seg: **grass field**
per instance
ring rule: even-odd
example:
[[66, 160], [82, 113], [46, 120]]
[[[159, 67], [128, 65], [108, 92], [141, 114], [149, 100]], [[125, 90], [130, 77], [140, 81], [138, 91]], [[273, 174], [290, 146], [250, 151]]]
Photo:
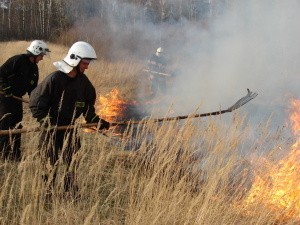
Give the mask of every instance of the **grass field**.
[[[209, 225], [220, 224], [246, 224], [266, 225], [277, 224], [300, 224], [299, 185], [299, 168], [298, 143], [294, 144], [294, 137], [286, 138], [282, 135], [282, 131], [270, 132], [267, 122], [257, 127], [248, 124], [238, 112], [232, 114], [231, 123], [222, 123], [222, 116], [199, 119], [189, 119], [178, 122], [149, 123], [128, 128], [123, 138], [80, 131], [82, 147], [75, 160], [80, 161], [78, 171], [79, 199], [74, 199], [63, 192], [63, 165], [60, 160], [58, 167], [58, 177], [51, 200], [45, 197], [45, 189], [42, 179], [43, 167], [39, 159], [38, 148], [39, 134], [34, 132], [23, 134], [22, 138], [23, 160], [19, 163], [0, 161], [0, 224], [26, 224], [30, 225], [41, 224], [85, 224], [201, 224]], [[113, 88], [119, 89], [122, 98], [130, 100], [136, 97], [137, 84], [136, 80], [143, 65], [136, 62], [105, 62], [100, 59], [92, 64], [87, 72], [90, 79], [96, 87], [98, 96], [106, 94]], [[54, 70], [52, 62], [63, 58], [68, 48], [50, 44], [51, 58], [46, 58], [39, 64], [41, 79]], [[0, 63], [15, 54], [22, 53], [29, 43], [25, 42], [0, 43], [1, 50]], [[24, 127], [38, 126], [36, 122], [32, 119], [26, 104], [24, 104]], [[254, 131], [260, 134], [255, 140], [249, 141], [250, 133]]]

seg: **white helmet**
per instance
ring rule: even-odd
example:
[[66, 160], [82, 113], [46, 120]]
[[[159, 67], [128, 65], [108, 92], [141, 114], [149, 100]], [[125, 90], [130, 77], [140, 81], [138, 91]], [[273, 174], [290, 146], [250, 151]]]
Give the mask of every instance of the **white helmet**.
[[74, 43], [69, 50], [67, 55], [64, 59], [63, 61], [72, 67], [76, 67], [82, 59], [97, 59], [97, 57], [96, 53], [94, 49], [89, 43], [81, 41]]
[[27, 49], [28, 52], [36, 56], [41, 55], [39, 54], [46, 55], [50, 52], [46, 43], [40, 40], [34, 40]]
[[157, 51], [155, 52], [159, 53], [163, 53], [164, 51], [162, 47], [157, 48]]
[[162, 53], [163, 55], [164, 49], [162, 47], [158, 47], [160, 48], [156, 49], [156, 54], [157, 56], [161, 56]]

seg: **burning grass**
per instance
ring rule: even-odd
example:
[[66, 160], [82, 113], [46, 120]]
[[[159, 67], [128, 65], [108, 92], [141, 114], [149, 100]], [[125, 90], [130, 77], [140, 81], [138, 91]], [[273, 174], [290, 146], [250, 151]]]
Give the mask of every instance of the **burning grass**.
[[296, 137], [295, 143], [286, 149], [287, 153], [279, 160], [273, 162], [265, 158], [261, 158], [261, 168], [257, 168], [258, 172], [246, 199], [246, 205], [255, 205], [255, 209], [267, 208], [282, 221], [284, 221], [288, 218], [292, 218], [300, 222], [300, 184], [299, 186], [300, 178], [299, 174], [300, 168], [299, 142], [300, 120], [300, 114], [299, 110], [300, 102], [298, 99], [292, 99], [291, 102], [290, 117], [290, 121], [292, 132]]
[[[298, 144], [291, 144], [277, 134], [269, 134], [267, 124], [261, 128], [253, 128], [238, 115], [233, 113], [229, 123], [225, 123], [222, 116], [201, 119], [190, 119], [179, 122], [150, 123], [143, 125], [136, 125], [127, 129], [123, 139], [114, 136], [80, 132], [82, 140], [82, 147], [77, 157], [79, 161], [78, 176], [80, 199], [76, 200], [63, 193], [63, 165], [59, 162], [59, 172], [52, 199], [46, 199], [42, 179], [43, 167], [39, 161], [37, 145], [38, 141], [38, 133], [28, 133], [23, 135], [23, 159], [20, 164], [0, 161], [0, 224], [153, 224], [262, 224], [299, 224], [299, 166]], [[131, 67], [121, 63], [115, 65], [101, 61], [91, 67], [88, 72], [97, 90], [101, 90], [99, 95], [106, 96], [114, 87], [122, 91], [116, 99], [128, 105], [128, 101], [135, 88], [134, 80], [138, 66], [135, 64]], [[32, 119], [25, 105], [24, 128], [36, 124]], [[54, 68], [45, 59], [41, 66], [41, 77]], [[254, 140], [249, 140], [253, 133], [258, 133]], [[54, 53], [57, 46], [51, 46]], [[116, 120], [116, 114], [109, 119]], [[21, 42], [25, 49], [26, 43]], [[125, 71], [131, 71], [124, 76]], [[104, 111], [103, 115], [109, 114]]]
[[[268, 206], [268, 198], [273, 192], [256, 192], [256, 199], [254, 199], [255, 207], [249, 203], [257, 180], [250, 161], [240, 153], [245, 147], [244, 142], [248, 135], [249, 128], [244, 126], [242, 120], [237, 120], [228, 126], [209, 119], [203, 121], [190, 119], [181, 123], [175, 122], [155, 123], [137, 126], [138, 134], [134, 140], [108, 137], [93, 133], [81, 133], [83, 146], [78, 157], [80, 161], [78, 172], [78, 177], [81, 199], [76, 201], [63, 194], [62, 187], [62, 174], [58, 174], [58, 180], [51, 200], [45, 200], [41, 176], [42, 168], [38, 159], [36, 146], [38, 138], [37, 134], [31, 133], [25, 135], [24, 158], [20, 164], [1, 162], [1, 181], [2, 185], [0, 190], [1, 218], [2, 224], [139, 224], [278, 224], [297, 224], [295, 214], [287, 216], [280, 210], [274, 212]], [[254, 145], [246, 147], [248, 152], [254, 152]], [[136, 151], [124, 150], [133, 147]], [[279, 214], [285, 219], [280, 221]], [[129, 134], [134, 130], [128, 129]], [[58, 166], [63, 169], [63, 164]], [[290, 178], [286, 173], [285, 178]]]

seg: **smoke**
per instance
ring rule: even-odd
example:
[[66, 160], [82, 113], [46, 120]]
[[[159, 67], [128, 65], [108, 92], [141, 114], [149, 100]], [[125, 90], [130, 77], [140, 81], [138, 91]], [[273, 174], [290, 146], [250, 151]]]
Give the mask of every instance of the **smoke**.
[[[268, 118], [272, 113], [274, 120], [274, 126], [282, 126], [285, 120], [290, 97], [299, 97], [299, 68], [298, 59], [300, 59], [300, 4], [298, 0], [266, 0], [212, 1], [214, 5], [205, 4], [206, 12], [201, 20], [188, 20], [184, 17], [169, 16], [167, 22], [159, 21], [149, 21], [144, 6], [116, 1], [101, 1], [101, 16], [106, 15], [105, 23], [99, 31], [94, 23], [92, 27], [92, 32], [87, 32], [88, 26], [83, 27], [84, 34], [93, 33], [93, 37], [88, 37], [94, 41], [103, 37], [110, 42], [104, 47], [108, 48], [108, 55], [111, 59], [124, 60], [129, 57], [134, 57], [145, 63], [158, 46], [164, 47], [171, 68], [176, 76], [170, 83], [169, 98], [166, 104], [162, 105], [160, 112], [164, 112], [172, 105], [173, 113], [177, 115], [194, 112], [198, 108], [198, 112], [208, 112], [226, 108], [245, 95], [247, 88], [258, 93], [257, 97], [239, 110], [250, 115], [248, 120], [258, 122]], [[165, 1], [173, 6], [177, 4], [184, 4], [183, 1]]]
[[[181, 50], [185, 60], [182, 60], [183, 79], [180, 80], [184, 89], [190, 89], [199, 91], [205, 102], [215, 102], [209, 100], [218, 98], [223, 102], [227, 99], [231, 101], [234, 96], [237, 97], [247, 88], [258, 92], [260, 96], [256, 101], [266, 104], [283, 104], [280, 99], [290, 92], [296, 92], [297, 70], [297, 60], [300, 54], [299, 35], [298, 27], [300, 22], [297, 13], [300, 4], [296, 1], [281, 2], [283, 1], [252, 1], [240, 1], [236, 3], [213, 22], [207, 30], [198, 30], [192, 27], [185, 27], [185, 32], [188, 32], [188, 40]], [[189, 98], [195, 99], [193, 93]]]
[[201, 111], [224, 109], [232, 104], [246, 93], [247, 88], [258, 93], [258, 97], [246, 105], [243, 109], [255, 115], [249, 115], [256, 121], [266, 119], [272, 114], [277, 125], [283, 125], [289, 105], [288, 98], [299, 97], [299, 70], [298, 61], [300, 54], [300, 32], [298, 28], [300, 24], [299, 12], [300, 6], [299, 1], [267, 1], [246, 0], [242, 1], [235, 1], [222, 10], [220, 14], [211, 19], [205, 29], [191, 23], [187, 23], [181, 28], [185, 38], [184, 43], [174, 44], [175, 52], [180, 55], [179, 66], [181, 70], [173, 89], [172, 96], [178, 104], [174, 103], [174, 111], [194, 111], [198, 104]]

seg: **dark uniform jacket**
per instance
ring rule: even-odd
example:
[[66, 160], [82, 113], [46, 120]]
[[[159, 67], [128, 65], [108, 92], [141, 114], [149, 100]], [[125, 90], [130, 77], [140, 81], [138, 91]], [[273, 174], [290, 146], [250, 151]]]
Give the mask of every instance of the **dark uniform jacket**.
[[17, 55], [10, 58], [0, 67], [0, 90], [4, 90], [6, 88], [10, 86], [11, 92], [15, 96], [21, 97], [27, 93], [30, 95], [31, 92], [37, 85], [39, 77], [39, 74], [37, 65], [29, 60], [29, 56], [25, 54], [20, 54], [22, 55]]
[[99, 117], [95, 114], [95, 110], [94, 106], [96, 98], [96, 94], [95, 89], [85, 74], [77, 74], [76, 78], [72, 78], [60, 71], [56, 71], [48, 76], [33, 90], [31, 94], [29, 106], [33, 115], [33, 117], [40, 121], [49, 115], [50, 117], [51, 124], [64, 125], [74, 124], [73, 123], [82, 113], [88, 123], [96, 123], [100, 121]]
[[166, 63], [167, 65], [166, 59], [162, 56], [158, 56], [155, 54], [153, 55], [152, 55], [149, 61], [149, 62], [148, 66], [151, 71], [160, 72], [161, 72], [165, 73], [166, 67]]

